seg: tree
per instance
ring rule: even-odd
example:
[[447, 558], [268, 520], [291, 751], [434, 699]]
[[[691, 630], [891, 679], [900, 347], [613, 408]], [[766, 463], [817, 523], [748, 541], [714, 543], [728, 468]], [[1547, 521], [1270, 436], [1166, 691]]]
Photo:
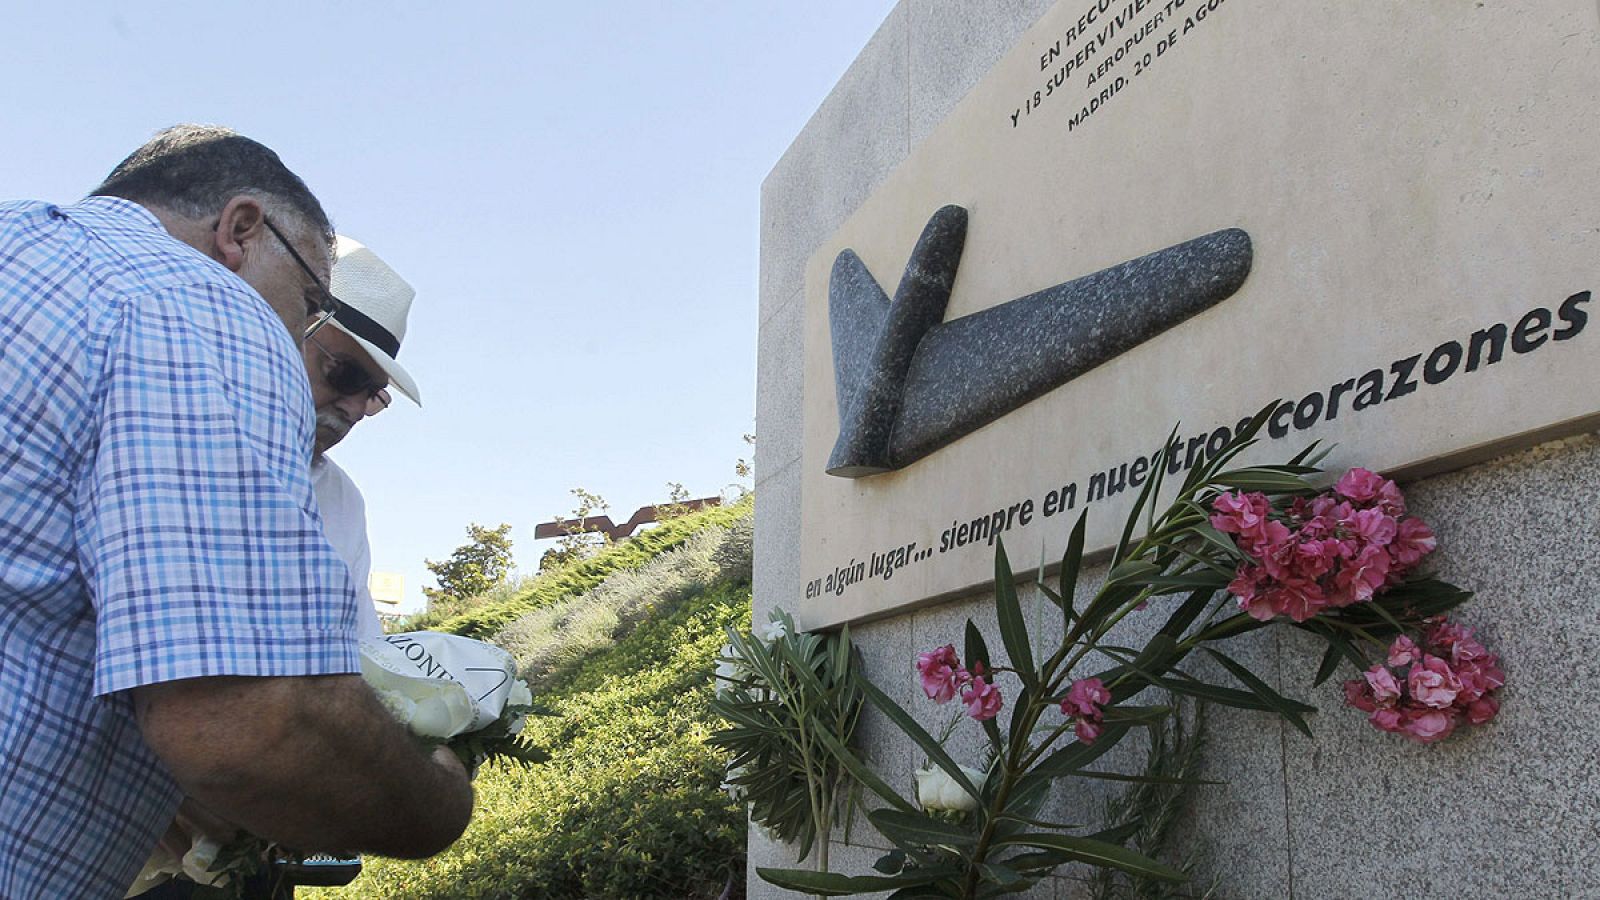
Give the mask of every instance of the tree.
[[422, 588], [430, 604], [449, 599], [461, 600], [482, 594], [502, 581], [511, 569], [513, 559], [510, 533], [512, 526], [506, 522], [492, 529], [473, 523], [466, 528], [471, 541], [455, 549], [446, 561], [425, 560], [426, 565], [438, 582], [438, 588]]
[[590, 516], [604, 514], [609, 511], [609, 503], [601, 496], [579, 487], [569, 490], [577, 501], [572, 512], [566, 516], [556, 516], [557, 521], [567, 521], [566, 534], [558, 540], [557, 546], [546, 551], [540, 559], [539, 572], [545, 572], [582, 559], [592, 554], [594, 550], [609, 543], [610, 537], [601, 533], [579, 531], [578, 523]]

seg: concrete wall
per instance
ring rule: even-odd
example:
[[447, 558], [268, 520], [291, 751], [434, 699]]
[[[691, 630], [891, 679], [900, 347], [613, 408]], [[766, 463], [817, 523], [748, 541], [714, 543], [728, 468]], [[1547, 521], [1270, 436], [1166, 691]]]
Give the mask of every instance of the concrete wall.
[[[1600, 806], [1593, 795], [1600, 755], [1591, 750], [1600, 715], [1600, 436], [1583, 435], [1405, 486], [1413, 506], [1440, 534], [1434, 570], [1480, 595], [1462, 615], [1503, 658], [1510, 681], [1498, 721], [1428, 748], [1370, 729], [1359, 712], [1343, 709], [1336, 685], [1310, 690], [1318, 649], [1280, 628], [1229, 649], [1285, 692], [1319, 705], [1312, 741], [1263, 714], [1216, 711], [1209, 722], [1206, 773], [1230, 784], [1198, 789], [1182, 840], [1219, 880], [1222, 897], [1600, 897]], [[763, 623], [776, 598], [799, 595], [804, 267], [808, 258], [1048, 7], [1052, 0], [901, 0], [771, 173], [762, 188], [756, 471], [755, 617]], [[968, 616], [994, 634], [992, 602], [982, 596], [867, 625], [856, 631], [872, 680], [932, 723], [932, 705], [917, 700], [910, 662], [916, 651], [955, 640]], [[920, 755], [871, 714], [862, 727], [876, 767], [908, 794]], [[838, 834], [831, 850], [834, 870], [864, 872], [887, 846], [864, 824], [846, 845]], [[788, 896], [755, 877], [755, 866], [794, 864], [793, 853], [751, 831], [749, 896]], [[1100, 792], [1073, 787], [1054, 800], [1056, 816], [1082, 822], [1099, 808]], [[1085, 886], [1069, 872], [1034, 889], [1034, 898], [1087, 897]], [[1049, 644], [1052, 606], [1034, 603], [1038, 641]], [[952, 744], [958, 757], [977, 748], [968, 732]], [[1085, 572], [1083, 590], [1091, 590], [1099, 572]]]

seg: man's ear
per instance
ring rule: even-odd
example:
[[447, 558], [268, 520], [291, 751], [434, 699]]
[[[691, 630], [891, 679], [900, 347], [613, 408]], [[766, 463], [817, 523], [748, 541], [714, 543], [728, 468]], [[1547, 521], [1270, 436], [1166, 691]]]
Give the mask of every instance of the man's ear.
[[239, 195], [229, 199], [223, 208], [211, 238], [211, 255], [231, 271], [237, 273], [242, 269], [245, 261], [245, 246], [247, 242], [261, 238], [265, 232], [265, 213], [260, 201], [247, 195]]

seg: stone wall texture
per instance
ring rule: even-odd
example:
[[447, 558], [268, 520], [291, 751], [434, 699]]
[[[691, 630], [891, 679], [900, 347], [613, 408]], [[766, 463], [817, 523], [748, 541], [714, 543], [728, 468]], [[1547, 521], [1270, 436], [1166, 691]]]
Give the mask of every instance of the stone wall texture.
[[[1587, 434], [1533, 447], [1478, 465], [1404, 485], [1413, 510], [1435, 526], [1442, 547], [1431, 563], [1441, 576], [1478, 592], [1461, 616], [1502, 656], [1509, 679], [1498, 720], [1433, 747], [1418, 746], [1372, 730], [1358, 712], [1342, 709], [1337, 685], [1310, 688], [1318, 650], [1283, 628], [1232, 649], [1286, 693], [1320, 706], [1310, 739], [1264, 715], [1218, 710], [1209, 718], [1204, 775], [1228, 784], [1196, 789], [1180, 836], [1224, 898], [1467, 898], [1600, 896], [1600, 755], [1594, 748], [1600, 709], [1600, 435]], [[777, 598], [800, 594], [803, 275], [807, 259], [1050, 5], [1052, 0], [901, 0], [769, 175], [762, 188], [756, 471], [755, 618], [763, 623]], [[872, 680], [932, 721], [931, 705], [912, 703], [911, 655], [916, 651], [955, 640], [969, 616], [993, 634], [992, 598], [976, 597], [869, 624], [856, 631]], [[864, 724], [874, 764], [891, 783], [909, 792], [919, 753], [870, 715]], [[751, 898], [790, 896], [755, 877], [755, 866], [794, 864], [793, 853], [751, 830], [749, 885]], [[860, 827], [847, 845], [838, 833], [831, 852], [835, 870], [863, 871], [883, 851], [870, 827]], [[1100, 805], [1103, 789], [1056, 797], [1057, 820], [1081, 821]], [[1086, 898], [1084, 882], [1067, 871], [1026, 895], [1036, 898]], [[1049, 642], [1053, 607], [1029, 599], [1041, 645]], [[1084, 572], [1084, 591], [1105, 572]]]

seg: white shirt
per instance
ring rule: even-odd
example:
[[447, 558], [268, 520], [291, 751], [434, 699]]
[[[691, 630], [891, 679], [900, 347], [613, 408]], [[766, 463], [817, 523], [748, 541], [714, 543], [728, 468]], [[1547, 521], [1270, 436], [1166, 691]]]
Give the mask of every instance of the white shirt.
[[336, 553], [344, 560], [349, 569], [355, 588], [357, 604], [357, 633], [359, 638], [380, 637], [383, 632], [368, 585], [371, 563], [370, 548], [367, 535], [364, 500], [358, 488], [346, 473], [324, 454], [312, 461], [311, 474], [314, 490], [324, 523], [325, 534]]

